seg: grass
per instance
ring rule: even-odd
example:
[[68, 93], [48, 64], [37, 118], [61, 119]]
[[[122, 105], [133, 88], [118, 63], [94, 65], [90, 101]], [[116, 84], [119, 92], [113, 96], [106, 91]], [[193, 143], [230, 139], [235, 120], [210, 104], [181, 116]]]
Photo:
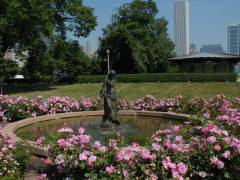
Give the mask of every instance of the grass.
[[[224, 83], [118, 83], [116, 88], [118, 93], [118, 98], [126, 98], [130, 100], [142, 97], [147, 94], [151, 94], [158, 98], [176, 97], [178, 95], [182, 95], [187, 98], [198, 97], [205, 97], [205, 98], [213, 96], [217, 94], [222, 93], [230, 97], [240, 96], [240, 83], [222, 82]], [[4, 88], [5, 93], [16, 96], [26, 96], [31, 98], [36, 97], [40, 95], [46, 98], [52, 96], [67, 96], [71, 97], [76, 98], [83, 96], [90, 97], [95, 97], [99, 96], [99, 92], [102, 84], [96, 83], [94, 84], [85, 84], [63, 85], [59, 86], [33, 85], [13, 85], [5, 87]]]

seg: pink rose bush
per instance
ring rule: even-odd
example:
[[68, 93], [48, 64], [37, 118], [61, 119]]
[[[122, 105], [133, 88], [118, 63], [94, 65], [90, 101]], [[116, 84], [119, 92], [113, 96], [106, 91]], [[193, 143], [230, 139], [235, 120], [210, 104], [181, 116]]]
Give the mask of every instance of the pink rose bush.
[[154, 111], [162, 111], [164, 112], [177, 110], [180, 105], [180, 104], [182, 100], [182, 96], [179, 96], [175, 98], [169, 99], [163, 99], [157, 100], [154, 96], [150, 95], [146, 95], [145, 97], [138, 99], [137, 100], [133, 102], [133, 109], [136, 110]]
[[[77, 134], [70, 131], [62, 133], [58, 131], [57, 135], [48, 137], [42, 141], [42, 146], [49, 147], [49, 159], [46, 160], [46, 164], [51, 170], [55, 168], [54, 176], [76, 178], [82, 176], [87, 178], [110, 179], [199, 179], [203, 178], [212, 179], [227, 178], [234, 179], [240, 172], [239, 164], [240, 162], [240, 139], [210, 121], [206, 123], [195, 125], [188, 125], [176, 126], [171, 129], [160, 130], [153, 134], [148, 146], [141, 146], [135, 143], [123, 146], [121, 139], [113, 140], [109, 140], [109, 144], [103, 145], [99, 141], [91, 142], [91, 137], [85, 134], [82, 127]], [[52, 177], [52, 172], [47, 175]]]
[[[55, 179], [60, 179], [84, 177], [86, 179], [180, 179], [238, 179], [240, 171], [240, 98], [229, 98], [221, 94], [208, 99], [198, 98], [187, 100], [180, 96], [175, 98], [163, 99], [157, 99], [149, 94], [135, 101], [119, 100], [118, 104], [118, 108], [124, 110], [132, 109], [143, 111], [161, 111], [191, 114], [195, 115], [180, 126], [175, 126], [170, 129], [159, 130], [152, 135], [149, 139], [147, 145], [143, 146], [135, 143], [131, 144], [124, 144], [122, 137], [115, 140], [109, 140], [109, 143], [103, 144], [98, 141], [93, 142], [90, 136], [86, 134], [85, 129], [81, 127], [78, 132], [74, 132], [71, 128], [65, 127], [60, 129], [52, 135], [47, 137], [39, 137], [36, 141], [37, 145], [48, 148], [49, 157], [44, 161], [47, 167], [45, 176]], [[24, 97], [20, 97], [0, 96], [0, 117], [2, 122], [14, 121], [29, 117], [34, 117], [47, 114], [95, 110], [101, 109], [100, 99], [88, 98], [83, 97], [78, 100], [66, 97], [52, 97], [46, 100], [41, 97], [34, 99], [28, 99]], [[17, 163], [9, 162], [14, 155], [15, 144], [10, 139], [5, 139], [3, 145], [1, 144], [0, 158], [7, 161], [0, 161], [0, 170], [8, 176], [7, 172], [2, 164], [8, 164], [7, 169], [10, 172], [19, 170]], [[5, 152], [5, 146], [9, 149]]]
[[91, 111], [100, 109], [100, 99], [96, 98], [86, 98], [82, 97], [78, 100], [72, 98], [66, 97], [61, 97], [55, 96], [51, 97], [46, 100], [45, 100], [41, 97], [40, 96], [34, 99], [27, 99], [29, 98], [18, 96], [20, 97], [13, 97], [5, 95], [6, 96], [0, 96], [0, 121], [5, 122], [12, 122], [31, 117], [34, 117], [48, 114], [63, 113], [70, 112], [87, 111]]
[[21, 151], [17, 151], [17, 148], [15, 143], [11, 137], [9, 136], [6, 138], [5, 139], [2, 135], [2, 127], [0, 127], [0, 179], [8, 178], [11, 179], [16, 179], [20, 178], [23, 174], [26, 167], [26, 160], [27, 160], [26, 156], [28, 156], [28, 152], [26, 151], [24, 151], [25, 155], [20, 154], [22, 153]]

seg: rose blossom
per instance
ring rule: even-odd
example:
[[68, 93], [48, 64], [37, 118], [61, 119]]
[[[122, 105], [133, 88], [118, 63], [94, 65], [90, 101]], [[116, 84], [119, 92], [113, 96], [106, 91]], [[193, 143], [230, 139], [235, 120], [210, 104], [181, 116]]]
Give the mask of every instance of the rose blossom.
[[216, 142], [216, 137], [212, 136], [211, 136], [207, 138], [207, 142], [212, 143]]
[[36, 141], [37, 146], [38, 145], [41, 145], [45, 139], [45, 137], [39, 137]]
[[66, 127], [59, 129], [58, 132], [64, 132], [73, 133], [73, 130], [71, 128], [67, 128]]
[[82, 127], [81, 127], [78, 129], [79, 133], [79, 134], [83, 134], [85, 131], [86, 130]]
[[79, 160], [82, 161], [87, 160], [87, 158], [88, 158], [86, 153], [84, 152], [79, 155]]
[[183, 142], [183, 137], [181, 136], [176, 136], [175, 139], [175, 141], [179, 142], [179, 143]]
[[183, 163], [181, 162], [177, 164], [178, 172], [182, 175], [184, 175], [187, 171], [187, 166]]
[[159, 151], [161, 147], [159, 144], [155, 143], [153, 143], [152, 146], [153, 150]]
[[101, 143], [99, 141], [95, 141], [93, 147], [97, 149], [101, 147]]
[[97, 159], [97, 157], [93, 155], [92, 155], [88, 158], [87, 162], [89, 166], [92, 166], [93, 165], [93, 161], [94, 163]]
[[216, 165], [218, 168], [219, 169], [223, 169], [224, 167], [224, 162], [223, 162], [216, 157], [213, 157], [210, 159], [212, 164]]
[[111, 165], [107, 167], [106, 166], [106, 171], [108, 174], [112, 174], [115, 170], [115, 167]]
[[105, 146], [101, 146], [100, 148], [99, 146], [99, 151], [103, 154], [107, 152], [108, 150], [109, 149]]
[[200, 177], [205, 178], [207, 175], [208, 174], [204, 171], [200, 171], [198, 174]]
[[49, 166], [50, 165], [52, 164], [52, 160], [51, 159], [48, 159], [44, 160], [44, 163]]
[[218, 153], [221, 149], [221, 146], [218, 144], [214, 146], [214, 151], [215, 149]]
[[222, 156], [227, 159], [230, 159], [230, 153], [231, 155], [230, 151], [225, 151]]

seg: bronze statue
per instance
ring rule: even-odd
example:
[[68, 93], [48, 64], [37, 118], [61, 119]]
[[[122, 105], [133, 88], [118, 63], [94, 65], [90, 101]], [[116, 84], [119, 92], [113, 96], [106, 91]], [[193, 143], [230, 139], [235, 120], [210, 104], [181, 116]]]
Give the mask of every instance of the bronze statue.
[[103, 98], [104, 102], [104, 108], [103, 123], [105, 124], [110, 122], [110, 123], [119, 125], [120, 123], [118, 120], [117, 114], [118, 110], [117, 105], [117, 96], [115, 88], [116, 78], [116, 74], [114, 70], [111, 70], [108, 74], [104, 82], [103, 83], [100, 93], [101, 98]]

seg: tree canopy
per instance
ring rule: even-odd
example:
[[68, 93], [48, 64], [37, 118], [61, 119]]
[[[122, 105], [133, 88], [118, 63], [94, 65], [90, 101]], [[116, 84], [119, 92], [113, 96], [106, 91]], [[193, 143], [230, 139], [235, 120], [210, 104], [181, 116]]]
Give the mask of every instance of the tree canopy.
[[55, 38], [60, 38], [68, 42], [67, 35], [71, 34], [76, 37], [87, 37], [91, 31], [96, 27], [96, 18], [93, 13], [93, 9], [84, 5], [83, 4], [82, 0], [46, 0], [42, 1], [36, 0], [2, 0], [0, 3], [0, 57], [2, 57], [7, 49], [12, 48], [21, 53], [27, 50], [28, 54], [27, 65], [30, 74], [34, 76], [38, 74], [36, 71], [46, 54], [45, 54], [51, 44]]
[[119, 73], [153, 72], [167, 72], [167, 59], [173, 55], [174, 44], [173, 43], [168, 36], [167, 29], [168, 22], [163, 18], [157, 18], [158, 9], [154, 0], [135, 0], [132, 2], [124, 5], [118, 8], [116, 12], [112, 15], [112, 22], [107, 27], [103, 29], [103, 35], [100, 39], [100, 46], [98, 50], [99, 55], [103, 60], [106, 56], [106, 50], [110, 48], [112, 62], [111, 66]]

